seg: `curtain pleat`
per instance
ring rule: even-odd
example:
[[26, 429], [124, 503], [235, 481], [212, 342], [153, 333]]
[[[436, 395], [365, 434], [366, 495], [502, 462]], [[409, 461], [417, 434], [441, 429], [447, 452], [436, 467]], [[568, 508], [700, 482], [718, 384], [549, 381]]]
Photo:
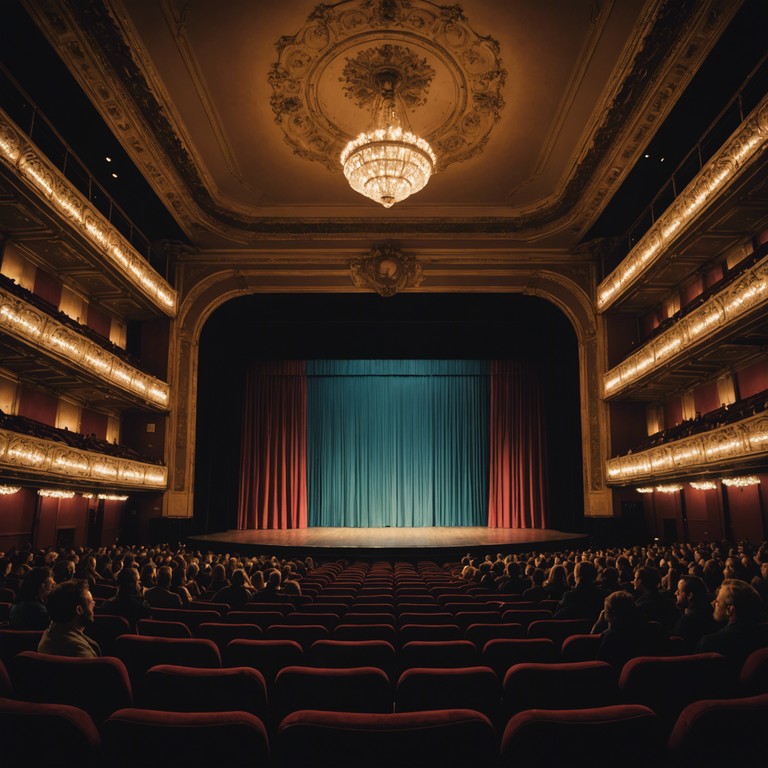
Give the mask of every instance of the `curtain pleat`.
[[243, 420], [238, 529], [302, 528], [307, 526], [306, 438], [306, 382], [303, 361], [262, 362], [251, 369], [247, 376]]
[[545, 427], [538, 370], [528, 364], [510, 361], [493, 361], [491, 368], [490, 405], [490, 472], [488, 506], [488, 527], [539, 528], [547, 526], [547, 488]]

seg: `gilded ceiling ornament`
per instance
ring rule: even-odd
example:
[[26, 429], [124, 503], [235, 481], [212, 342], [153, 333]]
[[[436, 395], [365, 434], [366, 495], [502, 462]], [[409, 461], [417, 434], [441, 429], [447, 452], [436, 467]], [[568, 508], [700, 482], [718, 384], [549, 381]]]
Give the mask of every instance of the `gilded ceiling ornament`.
[[[410, 115], [411, 129], [433, 146], [438, 158], [437, 171], [469, 158], [482, 150], [504, 104], [502, 92], [506, 76], [497, 40], [474, 32], [460, 6], [443, 7], [427, 0], [346, 0], [335, 4], [317, 6], [301, 29], [276, 41], [278, 58], [268, 75], [272, 88], [271, 107], [287, 142], [298, 156], [319, 162], [334, 172], [339, 172], [338, 156], [345, 145], [367, 127], [369, 112], [364, 106], [376, 94], [374, 75], [384, 67], [395, 68], [403, 79], [398, 93]], [[343, 92], [358, 106], [351, 109], [340, 106], [336, 97]]]
[[412, 255], [407, 255], [390, 243], [384, 243], [373, 247], [367, 256], [350, 261], [350, 269], [353, 282], [357, 287], [374, 289], [382, 296], [388, 297], [406, 289], [420, 286], [423, 280], [423, 273], [420, 265]]

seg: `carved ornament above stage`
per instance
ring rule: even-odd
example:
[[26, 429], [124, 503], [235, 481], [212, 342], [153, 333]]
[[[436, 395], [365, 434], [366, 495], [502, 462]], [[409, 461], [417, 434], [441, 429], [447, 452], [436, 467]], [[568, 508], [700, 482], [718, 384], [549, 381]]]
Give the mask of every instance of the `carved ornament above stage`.
[[405, 255], [391, 243], [385, 243], [373, 247], [368, 255], [360, 259], [350, 261], [350, 269], [353, 281], [358, 288], [371, 288], [384, 297], [392, 296], [406, 289], [420, 286], [423, 280], [423, 273], [421, 267], [413, 256]]
[[[470, 26], [460, 6], [439, 6], [426, 0], [349, 0], [330, 6], [317, 6], [302, 29], [277, 41], [278, 59], [269, 75], [273, 93], [271, 102], [275, 117], [296, 154], [323, 164], [331, 171], [340, 172], [339, 155], [347, 142], [368, 127], [370, 105], [380, 88], [376, 86], [375, 76], [384, 69], [398, 71], [400, 78], [398, 94], [407, 109], [412, 130], [432, 145], [438, 157], [438, 171], [480, 153], [504, 105], [502, 90], [506, 76], [497, 42], [491, 37], [478, 35]], [[339, 109], [337, 95], [342, 91], [359, 107], [355, 110]]]

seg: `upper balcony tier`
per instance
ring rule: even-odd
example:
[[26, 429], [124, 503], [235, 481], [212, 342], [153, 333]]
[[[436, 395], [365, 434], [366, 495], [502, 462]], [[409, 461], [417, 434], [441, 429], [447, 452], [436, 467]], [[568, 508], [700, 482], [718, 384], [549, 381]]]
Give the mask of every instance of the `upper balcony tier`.
[[0, 285], [0, 350], [3, 367], [16, 373], [22, 378], [44, 381], [48, 388], [76, 397], [92, 407], [140, 406], [166, 411], [170, 405], [170, 388], [168, 384], [131, 365], [125, 360], [110, 352], [90, 338], [58, 320]]
[[107, 312], [126, 319], [147, 319], [161, 317], [175, 317], [177, 310], [177, 292], [134, 248], [128, 241], [4, 112], [0, 109], [0, 229], [55, 271], [84, 296], [99, 303]]

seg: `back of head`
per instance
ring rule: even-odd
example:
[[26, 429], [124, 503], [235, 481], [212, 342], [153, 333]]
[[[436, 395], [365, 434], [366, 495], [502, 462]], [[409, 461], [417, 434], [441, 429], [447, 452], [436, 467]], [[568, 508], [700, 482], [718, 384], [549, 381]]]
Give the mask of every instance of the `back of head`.
[[89, 590], [88, 582], [82, 579], [71, 579], [55, 586], [48, 597], [47, 606], [50, 619], [56, 623], [67, 623], [76, 617], [78, 607], [85, 602], [85, 593]]
[[653, 591], [658, 590], [661, 581], [659, 573], [656, 568], [648, 566], [639, 567], [635, 572], [635, 576], [643, 587], [648, 591]]
[[751, 623], [759, 623], [765, 619], [765, 608], [759, 594], [750, 584], [738, 579], [725, 579], [721, 584], [718, 598], [722, 597], [726, 605], [733, 605], [737, 621]]
[[612, 593], [605, 598], [604, 606], [605, 614], [611, 628], [626, 628], [636, 625], [638, 618], [636, 603], [633, 595], [625, 590], [620, 590]]
[[574, 571], [574, 576], [577, 584], [592, 584], [595, 582], [597, 575], [597, 570], [593, 563], [589, 561], [584, 560], [577, 562]]
[[171, 586], [172, 580], [172, 572], [170, 566], [163, 566], [157, 570], [157, 586], [168, 590]]
[[40, 590], [52, 577], [52, 570], [48, 567], [44, 566], [34, 568], [25, 574], [19, 586], [17, 597], [17, 602], [37, 600], [40, 596]]

